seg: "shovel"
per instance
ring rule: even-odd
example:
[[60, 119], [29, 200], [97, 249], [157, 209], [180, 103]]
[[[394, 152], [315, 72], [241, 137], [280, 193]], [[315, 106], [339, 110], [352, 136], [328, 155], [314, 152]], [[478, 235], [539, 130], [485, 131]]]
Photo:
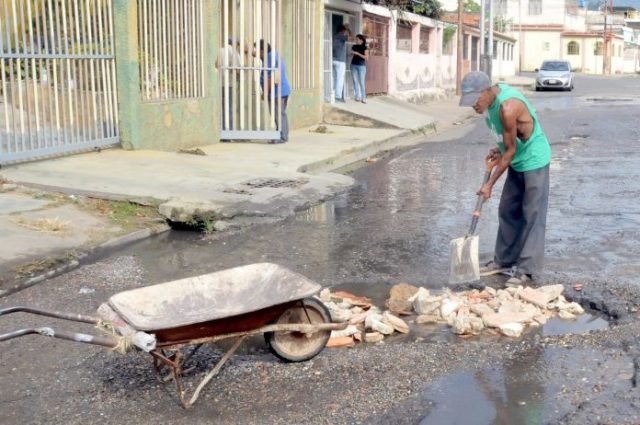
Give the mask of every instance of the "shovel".
[[[457, 284], [474, 282], [480, 280], [479, 253], [479, 237], [474, 235], [481, 212], [482, 207], [485, 201], [485, 197], [479, 194], [475, 209], [473, 213], [471, 225], [468, 232], [465, 236], [451, 240], [449, 246], [449, 255], [450, 265], [449, 284]], [[487, 169], [484, 175], [483, 185], [489, 181], [493, 169], [495, 165], [495, 161], [487, 161], [486, 164]]]

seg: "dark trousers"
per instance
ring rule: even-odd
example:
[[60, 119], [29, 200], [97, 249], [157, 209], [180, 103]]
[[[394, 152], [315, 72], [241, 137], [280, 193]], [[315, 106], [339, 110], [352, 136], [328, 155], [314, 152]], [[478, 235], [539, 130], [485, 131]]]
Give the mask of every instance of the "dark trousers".
[[527, 172], [517, 172], [510, 167], [502, 193], [499, 206], [499, 226], [495, 250], [495, 262], [506, 267], [516, 266], [519, 273], [536, 274], [542, 270], [544, 253], [546, 222], [549, 192], [549, 164], [545, 167]]

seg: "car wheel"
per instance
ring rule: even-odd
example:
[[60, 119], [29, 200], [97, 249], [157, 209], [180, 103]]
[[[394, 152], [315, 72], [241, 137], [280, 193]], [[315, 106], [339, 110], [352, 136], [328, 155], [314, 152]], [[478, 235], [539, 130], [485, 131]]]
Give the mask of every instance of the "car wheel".
[[537, 86], [535, 88], [536, 93], [537, 92], [541, 91], [541, 88]]

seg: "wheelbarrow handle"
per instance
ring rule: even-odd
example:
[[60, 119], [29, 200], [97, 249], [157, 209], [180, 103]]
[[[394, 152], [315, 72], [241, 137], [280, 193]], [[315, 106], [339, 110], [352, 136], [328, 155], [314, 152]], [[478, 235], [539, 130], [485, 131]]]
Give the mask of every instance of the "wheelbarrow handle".
[[18, 312], [24, 312], [39, 315], [55, 318], [84, 323], [97, 324], [99, 320], [95, 317], [78, 314], [45, 310], [33, 307], [25, 306], [14, 306], [0, 309], [0, 316]]
[[[472, 215], [472, 220], [467, 236], [468, 237], [472, 236], [475, 232], [481, 213], [482, 208], [486, 200], [486, 198], [482, 195], [478, 195], [476, 205]], [[493, 169], [495, 166], [497, 161], [486, 161], [486, 170], [483, 179], [482, 187], [490, 180]]]
[[42, 327], [40, 328], [29, 328], [17, 330], [12, 332], [0, 335], [0, 342], [6, 341], [27, 335], [36, 334], [77, 342], [103, 346], [113, 348], [118, 345], [118, 341], [113, 337], [106, 335], [94, 335], [72, 332], [64, 330], [56, 330], [50, 327]]

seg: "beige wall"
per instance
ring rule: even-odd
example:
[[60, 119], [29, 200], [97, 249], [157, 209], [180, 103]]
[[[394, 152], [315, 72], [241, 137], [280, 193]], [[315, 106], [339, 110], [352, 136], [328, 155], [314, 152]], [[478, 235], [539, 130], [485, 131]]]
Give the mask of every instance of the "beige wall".
[[[603, 70], [603, 56], [594, 54], [597, 42], [602, 42], [601, 37], [583, 37], [579, 38], [568, 38], [563, 40], [563, 57], [569, 60], [574, 68], [580, 69], [582, 73], [597, 74], [602, 74]], [[611, 66], [610, 70], [612, 74], [619, 74], [625, 72], [624, 47], [624, 42], [615, 38], [610, 44]], [[580, 46], [580, 55], [567, 55], [568, 44], [572, 41], [577, 41]]]
[[523, 43], [521, 52], [522, 56], [522, 66], [524, 71], [532, 71], [540, 66], [544, 60], [550, 60], [563, 58], [563, 54], [560, 31], [528, 31], [523, 34]]

